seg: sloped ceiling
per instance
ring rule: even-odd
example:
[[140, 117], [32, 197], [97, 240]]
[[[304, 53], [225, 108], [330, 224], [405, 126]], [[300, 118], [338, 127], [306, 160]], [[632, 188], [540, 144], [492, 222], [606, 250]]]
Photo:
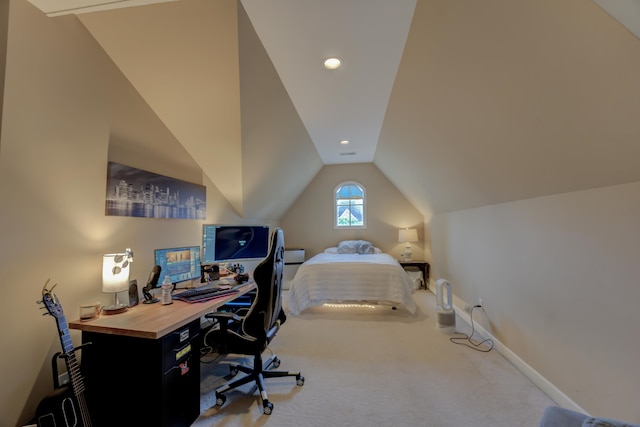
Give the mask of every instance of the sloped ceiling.
[[[373, 162], [428, 219], [433, 214], [527, 198], [636, 181], [640, 181], [640, 121], [635, 117], [640, 109], [640, 40], [592, 0], [483, 1], [417, 0], [409, 29], [397, 27], [395, 46], [406, 36], [406, 41], [388, 99], [374, 152]], [[331, 123], [313, 123], [312, 108], [298, 108], [296, 86], [288, 83], [297, 57], [316, 43], [288, 44], [279, 49], [267, 33], [277, 28], [260, 19], [278, 19], [277, 7], [290, 7], [288, 1], [273, 2], [274, 13], [252, 15], [251, 9], [261, 2], [247, 1], [247, 25], [235, 26], [246, 17], [235, 1], [183, 0], [176, 2], [79, 15], [80, 19], [166, 124], [242, 216], [278, 218], [323, 165], [333, 162], [316, 147], [315, 130], [330, 127]], [[343, 9], [331, 14], [335, 2], [290, 1], [305, 6], [324, 4], [329, 8], [323, 15], [300, 13], [300, 20], [286, 36], [303, 40], [311, 34], [305, 31], [317, 17], [338, 20], [356, 35], [368, 24], [354, 17], [366, 15], [368, 2], [353, 0], [352, 17]], [[304, 67], [301, 75], [310, 78], [304, 101], [325, 99], [328, 86], [316, 84]], [[267, 194], [284, 199], [280, 206], [261, 211], [262, 204], [249, 204], [249, 194]], [[364, 98], [344, 89], [343, 97], [330, 92], [335, 104], [356, 110]], [[260, 173], [247, 162], [248, 152], [261, 154]], [[406, 23], [411, 1], [400, 6], [404, 14], [389, 23]], [[376, 42], [363, 39], [361, 52], [376, 53]], [[224, 152], [229, 164], [206, 165], [205, 159], [218, 158]], [[265, 39], [246, 52], [237, 40], [260, 41]], [[289, 20], [295, 19], [290, 8], [280, 13]], [[371, 66], [360, 75], [364, 79], [376, 69]], [[275, 149], [255, 152], [261, 143]], [[268, 127], [265, 118], [281, 125]]]
[[141, 95], [191, 155], [239, 213], [243, 212], [242, 188], [243, 184], [240, 109], [239, 54], [237, 28], [237, 9], [235, 1], [186, 1], [131, 7], [78, 15], [83, 23]]
[[640, 179], [640, 124], [637, 119], [640, 103], [640, 40], [592, 2], [583, 0], [493, 1], [442, 1], [418, 1], [414, 18], [381, 133], [375, 163], [426, 215], [566, 192], [636, 181]]
[[[241, 0], [243, 5], [316, 147], [325, 164], [372, 162], [389, 98], [412, 19], [416, 0], [373, 1], [369, 0], [269, 0]], [[326, 70], [321, 64], [328, 56], [342, 59], [343, 64], [338, 70]], [[341, 146], [341, 140], [349, 140], [349, 145]]]

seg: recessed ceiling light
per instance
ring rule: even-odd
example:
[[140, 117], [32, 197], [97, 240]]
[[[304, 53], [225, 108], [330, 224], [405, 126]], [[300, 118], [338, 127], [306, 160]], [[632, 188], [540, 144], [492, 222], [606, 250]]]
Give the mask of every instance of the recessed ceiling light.
[[342, 62], [339, 58], [329, 58], [324, 61], [324, 67], [329, 70], [334, 70], [340, 67]]
[[349, 144], [351, 142], [348, 140], [342, 140], [341, 139], [340, 144], [345, 145]]

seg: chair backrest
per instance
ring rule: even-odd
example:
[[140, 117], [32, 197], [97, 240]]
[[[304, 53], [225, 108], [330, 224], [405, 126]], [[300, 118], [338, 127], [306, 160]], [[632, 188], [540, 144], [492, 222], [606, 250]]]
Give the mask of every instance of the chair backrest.
[[282, 229], [275, 228], [271, 236], [269, 254], [254, 270], [253, 275], [257, 288], [256, 298], [243, 322], [243, 332], [256, 338], [268, 335], [270, 331], [285, 319], [282, 307], [282, 286], [284, 267], [284, 233]]

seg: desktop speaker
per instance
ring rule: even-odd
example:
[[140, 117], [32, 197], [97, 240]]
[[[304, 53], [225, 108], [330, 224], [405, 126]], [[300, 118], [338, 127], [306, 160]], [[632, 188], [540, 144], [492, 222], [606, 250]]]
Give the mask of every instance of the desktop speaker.
[[130, 281], [129, 294], [129, 307], [133, 307], [139, 303], [139, 297], [138, 293], [137, 280], [136, 281], [135, 279]]

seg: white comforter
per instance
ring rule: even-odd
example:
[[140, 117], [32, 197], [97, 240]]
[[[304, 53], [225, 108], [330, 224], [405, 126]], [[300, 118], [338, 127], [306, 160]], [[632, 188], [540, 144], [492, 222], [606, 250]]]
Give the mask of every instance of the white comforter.
[[388, 254], [342, 254], [320, 253], [307, 260], [299, 267], [290, 287], [289, 296], [289, 310], [291, 314], [298, 314], [309, 307], [321, 305], [327, 302], [346, 301], [391, 303], [395, 306], [401, 306], [413, 314], [417, 308], [412, 295], [415, 290], [412, 281], [397, 261]]

